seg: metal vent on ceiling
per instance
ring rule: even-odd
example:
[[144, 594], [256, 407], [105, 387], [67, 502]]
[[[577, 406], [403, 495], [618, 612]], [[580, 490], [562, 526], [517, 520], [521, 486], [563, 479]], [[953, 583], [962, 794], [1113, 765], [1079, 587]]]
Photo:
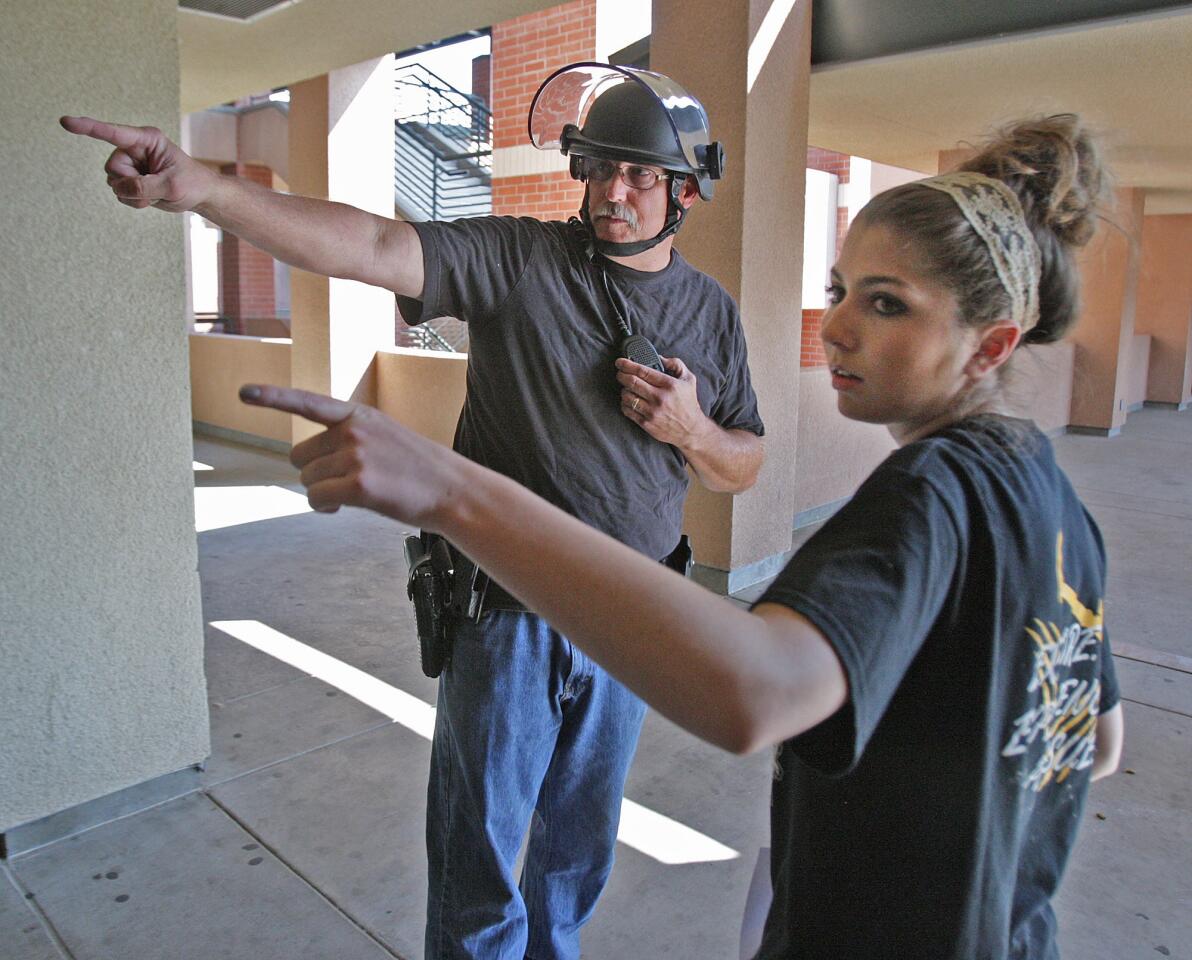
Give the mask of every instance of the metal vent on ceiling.
[[179, 8], [194, 12], [244, 23], [250, 23], [295, 4], [301, 0], [179, 0]]

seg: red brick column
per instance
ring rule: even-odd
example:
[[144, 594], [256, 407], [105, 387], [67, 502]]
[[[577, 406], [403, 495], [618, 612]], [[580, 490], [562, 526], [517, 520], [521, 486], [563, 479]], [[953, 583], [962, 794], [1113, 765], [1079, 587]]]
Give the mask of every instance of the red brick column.
[[492, 64], [490, 54], [483, 54], [472, 59], [472, 94], [482, 100], [485, 106], [491, 109]]
[[[571, 2], [497, 24], [492, 27], [492, 95], [494, 152], [528, 146], [527, 115], [533, 95], [548, 74], [571, 62], [594, 59], [596, 40], [596, 0], [575, 0]], [[566, 171], [539, 172], [520, 168], [520, 158], [510, 151], [510, 162], [505, 164], [494, 158], [494, 174], [503, 166], [509, 173], [493, 177], [493, 213], [499, 215], [520, 215], [546, 219], [565, 219], [577, 213], [583, 194], [583, 185], [571, 180]]]
[[800, 366], [804, 368], [822, 367], [826, 365], [826, 357], [820, 337], [822, 326], [822, 319], [825, 311], [821, 309], [802, 309], [802, 325], [800, 351]]
[[[224, 319], [226, 332], [244, 333], [244, 321], [259, 318], [273, 318], [276, 314], [274, 283], [274, 261], [272, 257], [225, 231], [220, 242], [219, 262], [220, 312]], [[272, 186], [272, 173], [267, 167], [253, 164], [228, 164], [221, 167], [221, 173], [240, 176], [266, 186]]]

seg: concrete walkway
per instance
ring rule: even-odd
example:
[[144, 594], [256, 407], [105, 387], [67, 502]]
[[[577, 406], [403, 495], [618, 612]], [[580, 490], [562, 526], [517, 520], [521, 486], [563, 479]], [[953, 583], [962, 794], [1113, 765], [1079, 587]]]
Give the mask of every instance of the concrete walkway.
[[[12, 831], [0, 886], [0, 960], [243, 960], [420, 958], [424, 891], [423, 816], [434, 686], [418, 669], [411, 611], [404, 597], [403, 530], [358, 510], [327, 517], [309, 512], [283, 457], [199, 438], [195, 473], [213, 752], [203, 772], [188, 770]], [[1061, 459], [1105, 533], [1111, 561], [1107, 616], [1126, 702], [1127, 740], [1122, 773], [1094, 786], [1081, 838], [1059, 905], [1064, 956], [1072, 960], [1119, 960], [1192, 955], [1192, 415], [1150, 408], [1133, 414], [1120, 438], [1068, 436], [1056, 440]], [[617, 865], [600, 909], [584, 935], [585, 958], [736, 958], [742, 910], [759, 846], [766, 842], [768, 758], [724, 755], [651, 714], [630, 781]]]

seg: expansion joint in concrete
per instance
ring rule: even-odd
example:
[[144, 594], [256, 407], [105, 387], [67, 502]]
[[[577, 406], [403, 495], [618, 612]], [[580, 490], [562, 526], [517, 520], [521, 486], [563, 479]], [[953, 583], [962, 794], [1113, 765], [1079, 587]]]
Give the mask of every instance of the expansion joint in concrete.
[[294, 864], [288, 860], [259, 834], [253, 831], [250, 826], [208, 791], [204, 790], [204, 796], [233, 822], [304, 884], [319, 898], [338, 913], [370, 940], [387, 955], [397, 960], [406, 960], [375, 935], [349, 912], [321, 889]]
[[34, 916], [41, 930], [54, 947], [62, 960], [76, 960], [75, 954], [68, 948], [55, 926], [38, 903], [35, 894], [27, 889], [7, 863], [2, 863], [0, 869], [13, 887], [17, 891], [25, 905]]

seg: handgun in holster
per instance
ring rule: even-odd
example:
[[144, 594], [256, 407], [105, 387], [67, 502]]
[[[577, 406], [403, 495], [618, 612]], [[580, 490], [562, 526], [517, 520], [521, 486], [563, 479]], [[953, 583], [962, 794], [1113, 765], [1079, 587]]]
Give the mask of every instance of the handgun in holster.
[[440, 538], [433, 539], [412, 535], [405, 538], [405, 550], [409, 571], [407, 583], [407, 595], [414, 605], [417, 633], [419, 638], [421, 667], [425, 675], [432, 678], [438, 677], [449, 661], [451, 649], [450, 626], [448, 622], [447, 597], [451, 584], [450, 557], [446, 542]]
[[460, 619], [480, 620], [488, 579], [479, 569], [440, 536], [424, 533], [417, 536], [406, 536], [405, 550], [409, 571], [407, 594], [414, 604], [422, 671], [430, 678], [438, 677], [450, 661], [453, 642], [453, 623]]
[[666, 566], [685, 577], [690, 577], [694, 566], [693, 552], [688, 535], [683, 534], [674, 550], [661, 562]]

